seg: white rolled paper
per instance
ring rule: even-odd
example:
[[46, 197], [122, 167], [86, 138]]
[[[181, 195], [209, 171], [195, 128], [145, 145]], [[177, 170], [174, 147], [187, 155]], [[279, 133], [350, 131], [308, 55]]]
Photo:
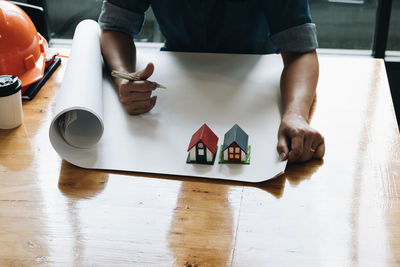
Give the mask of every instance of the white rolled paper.
[[104, 130], [103, 118], [102, 61], [100, 45], [100, 29], [97, 23], [91, 20], [85, 20], [78, 25], [75, 32], [71, 51], [63, 82], [61, 86], [55, 110], [55, 116], [50, 127], [50, 139], [53, 146], [58, 151], [67, 145], [79, 148], [89, 148], [96, 144], [100, 139]]

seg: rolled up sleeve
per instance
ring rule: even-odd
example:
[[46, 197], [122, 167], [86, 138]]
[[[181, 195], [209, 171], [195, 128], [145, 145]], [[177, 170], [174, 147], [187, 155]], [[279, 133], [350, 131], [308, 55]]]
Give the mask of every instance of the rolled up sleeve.
[[144, 13], [147, 9], [149, 7], [149, 3], [147, 1], [133, 0], [129, 1], [119, 0], [109, 0], [103, 2], [102, 10], [99, 17], [98, 22], [102, 30], [112, 30], [122, 32], [129, 35], [133, 37], [139, 33], [143, 25], [144, 20], [145, 16]]
[[318, 46], [316, 28], [315, 24], [311, 23], [307, 23], [292, 27], [280, 32], [270, 36], [271, 41], [278, 50], [280, 52], [306, 52], [311, 51], [317, 48]]
[[308, 2], [307, 0], [281, 0], [277, 1], [273, 0], [265, 1], [265, 14], [269, 29], [270, 34], [269, 38], [272, 44], [274, 45], [278, 52], [307, 52], [318, 48], [316, 25], [312, 23]]

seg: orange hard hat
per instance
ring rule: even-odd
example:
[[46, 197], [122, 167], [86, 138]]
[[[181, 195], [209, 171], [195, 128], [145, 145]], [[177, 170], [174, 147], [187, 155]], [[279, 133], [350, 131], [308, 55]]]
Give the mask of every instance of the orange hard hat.
[[0, 0], [0, 75], [9, 75], [18, 76], [24, 87], [29, 85], [37, 81], [43, 77], [45, 66], [46, 52], [48, 45], [46, 41], [37, 31], [32, 21], [24, 11], [14, 4], [8, 1]]

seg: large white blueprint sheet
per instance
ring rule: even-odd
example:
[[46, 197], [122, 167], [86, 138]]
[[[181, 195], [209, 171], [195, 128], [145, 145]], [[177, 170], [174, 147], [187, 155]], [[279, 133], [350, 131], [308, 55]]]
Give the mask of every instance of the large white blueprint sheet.
[[[250, 55], [162, 52], [154, 48], [138, 48], [138, 69], [142, 68], [149, 62], [153, 62], [156, 70], [150, 79], [164, 85], [168, 89], [157, 89], [154, 94], [158, 96], [157, 103], [151, 112], [137, 116], [131, 116], [126, 113], [119, 101], [117, 92], [108, 75], [103, 75], [99, 38], [100, 31], [98, 25], [93, 21], [85, 21], [78, 25], [74, 38], [72, 50], [62, 85], [59, 93], [53, 121], [50, 127], [50, 142], [62, 158], [75, 165], [86, 168], [127, 171], [243, 181], [250, 182], [260, 182], [274, 177], [284, 171], [287, 162], [280, 162], [276, 149], [278, 127], [280, 122], [279, 97], [279, 82], [282, 65], [279, 55]], [[218, 164], [219, 147], [214, 165], [186, 164], [187, 150], [191, 137], [205, 122], [219, 138], [218, 147], [223, 143], [224, 134], [236, 123], [248, 134], [251, 147], [251, 160], [249, 165], [225, 164]], [[71, 110], [76, 112], [66, 116]]]

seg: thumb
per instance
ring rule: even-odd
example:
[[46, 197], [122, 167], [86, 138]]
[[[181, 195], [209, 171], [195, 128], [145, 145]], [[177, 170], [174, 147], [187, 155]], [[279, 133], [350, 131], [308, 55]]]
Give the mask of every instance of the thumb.
[[136, 76], [137, 76], [141, 79], [145, 80], [149, 78], [153, 73], [154, 69], [154, 67], [153, 63], [148, 63], [146, 67], [142, 70], [138, 72], [136, 72]]
[[286, 137], [283, 133], [279, 133], [278, 138], [277, 150], [279, 155], [279, 158], [283, 161], [288, 159], [288, 155], [289, 151], [288, 142]]

